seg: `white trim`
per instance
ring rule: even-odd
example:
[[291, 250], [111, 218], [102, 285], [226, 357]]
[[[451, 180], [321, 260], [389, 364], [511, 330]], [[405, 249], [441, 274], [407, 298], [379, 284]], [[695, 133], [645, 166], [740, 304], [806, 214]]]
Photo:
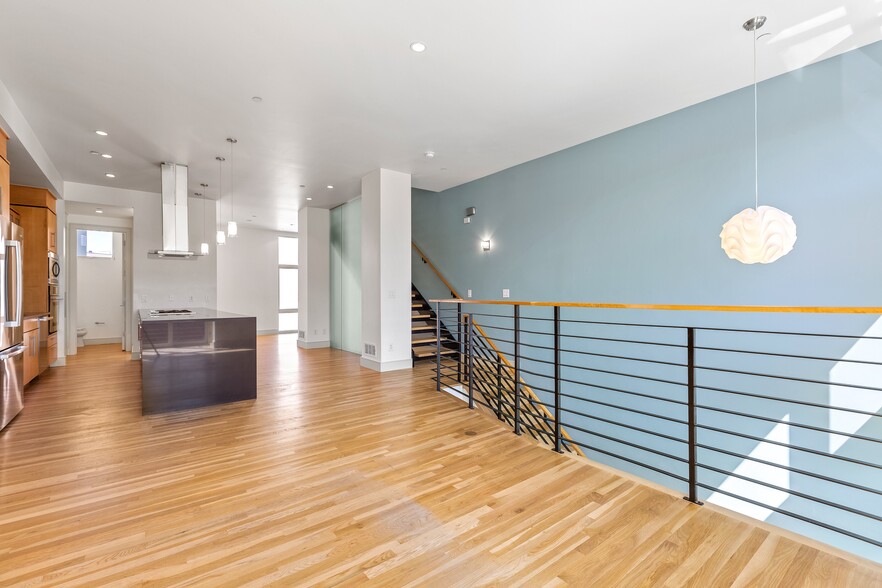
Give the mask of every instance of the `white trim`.
[[87, 339], [85, 337], [83, 341], [85, 345], [99, 345], [115, 343], [121, 343], [122, 339], [121, 337], [109, 337], [107, 338], [95, 338]]
[[302, 339], [298, 339], [297, 344], [299, 348], [305, 349], [326, 348], [330, 347], [330, 340], [320, 341], [306, 341]]
[[379, 372], [384, 372], [408, 369], [412, 369], [413, 365], [412, 359], [410, 359], [395, 361], [381, 362], [364, 357], [361, 357], [360, 364], [362, 367]]

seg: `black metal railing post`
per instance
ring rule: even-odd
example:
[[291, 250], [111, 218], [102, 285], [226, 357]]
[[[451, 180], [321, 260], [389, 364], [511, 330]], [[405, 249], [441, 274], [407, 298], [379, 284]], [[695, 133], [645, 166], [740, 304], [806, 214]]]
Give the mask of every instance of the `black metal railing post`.
[[467, 353], [468, 369], [467, 373], [468, 381], [468, 399], [469, 409], [475, 409], [474, 390], [473, 365], [474, 358], [473, 337], [474, 334], [473, 325], [471, 314], [465, 317], [466, 322], [467, 342]]
[[522, 434], [521, 428], [520, 385], [520, 309], [519, 305], [514, 305], [514, 383], [513, 387], [514, 391], [514, 432], [518, 435]]
[[436, 391], [441, 391], [441, 327], [440, 302], [436, 302], [435, 316], [436, 322]]
[[693, 327], [687, 327], [687, 384], [688, 436], [688, 496], [686, 500], [699, 505], [704, 504], [697, 498], [697, 444], [696, 399], [695, 376], [695, 332]]
[[553, 309], [554, 333], [554, 428], [554, 437], [555, 451], [559, 453], [563, 452], [562, 448], [561, 417], [561, 386], [560, 363], [560, 307], [556, 305]]
[[497, 401], [496, 414], [498, 420], [503, 420], [502, 409], [502, 363], [501, 354], [497, 353], [496, 356], [496, 390], [497, 394], [496, 401]]
[[457, 302], [457, 347], [458, 351], [457, 372], [457, 382], [462, 384], [463, 368], [463, 353], [464, 349], [463, 344], [463, 336], [462, 323], [463, 319], [462, 310], [462, 304]]

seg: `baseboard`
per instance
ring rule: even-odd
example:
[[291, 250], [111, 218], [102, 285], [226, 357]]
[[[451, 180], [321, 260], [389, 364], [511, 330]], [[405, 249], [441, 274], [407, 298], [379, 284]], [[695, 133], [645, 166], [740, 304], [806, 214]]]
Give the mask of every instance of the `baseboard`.
[[384, 372], [408, 369], [412, 369], [413, 365], [412, 359], [401, 360], [397, 361], [380, 362], [363, 357], [360, 359], [360, 365], [365, 368], [380, 372]]
[[85, 346], [92, 345], [100, 345], [116, 343], [121, 343], [122, 341], [121, 337], [111, 337], [107, 338], [101, 338], [83, 339]]
[[330, 341], [306, 341], [302, 339], [298, 339], [297, 343], [298, 347], [305, 349], [328, 348], [330, 347]]
[[268, 329], [264, 330], [259, 330], [257, 331], [257, 335], [261, 336], [262, 335], [274, 335], [278, 334], [278, 330], [276, 329]]

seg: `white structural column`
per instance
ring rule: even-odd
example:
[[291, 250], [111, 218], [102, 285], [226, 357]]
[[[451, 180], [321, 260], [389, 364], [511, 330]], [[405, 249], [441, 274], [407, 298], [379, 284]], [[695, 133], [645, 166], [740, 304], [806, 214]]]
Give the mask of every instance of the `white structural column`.
[[330, 211], [325, 209], [305, 208], [299, 211], [298, 216], [299, 247], [298, 254], [298, 324], [299, 328], [298, 345], [303, 348], [311, 348], [330, 347]]
[[411, 332], [411, 178], [409, 174], [379, 168], [362, 178], [361, 239], [362, 332], [362, 366], [381, 372], [412, 368]]

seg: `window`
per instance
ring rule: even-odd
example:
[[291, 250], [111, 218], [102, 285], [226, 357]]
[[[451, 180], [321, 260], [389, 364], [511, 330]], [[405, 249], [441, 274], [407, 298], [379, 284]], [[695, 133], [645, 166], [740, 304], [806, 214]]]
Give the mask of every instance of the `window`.
[[298, 239], [294, 237], [278, 237], [279, 293], [279, 333], [297, 333], [299, 328], [298, 313], [298, 282], [299, 278], [298, 259]]
[[85, 230], [77, 229], [77, 257], [84, 257], [107, 258], [113, 258], [114, 253], [113, 248], [113, 233], [108, 231]]

